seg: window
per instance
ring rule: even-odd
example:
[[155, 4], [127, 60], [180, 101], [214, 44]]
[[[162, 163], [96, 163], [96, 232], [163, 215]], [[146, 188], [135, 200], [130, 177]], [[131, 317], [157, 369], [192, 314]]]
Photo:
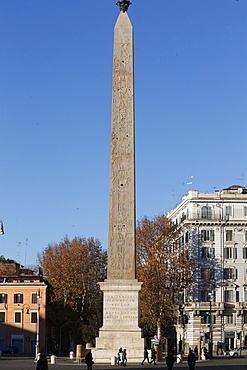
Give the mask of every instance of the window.
[[201, 240], [204, 241], [214, 241], [214, 230], [201, 230]]
[[244, 325], [245, 324], [247, 323], [247, 311], [244, 310], [243, 321]]
[[233, 302], [233, 291], [231, 290], [228, 290], [224, 291], [224, 302]]
[[225, 210], [226, 216], [232, 216], [232, 206], [226, 206]]
[[7, 303], [7, 294], [3, 293], [0, 293], [0, 303]]
[[244, 302], [247, 303], [247, 290], [244, 290]]
[[215, 252], [214, 248], [210, 247], [202, 247], [201, 250], [201, 257], [204, 258], [214, 258]]
[[210, 316], [207, 312], [203, 317], [203, 324], [208, 324], [209, 326], [210, 322]]
[[237, 289], [236, 294], [236, 302], [239, 302], [239, 296], [240, 298], [239, 292]]
[[37, 293], [32, 293], [32, 304], [37, 304], [38, 302], [37, 297]]
[[235, 268], [224, 268], [224, 279], [237, 279], [238, 277], [238, 270]]
[[247, 206], [244, 206], [244, 216], [247, 216]]
[[226, 230], [226, 241], [232, 241], [233, 240], [232, 235], [233, 237], [233, 233], [232, 230]]
[[225, 315], [224, 320], [226, 325], [227, 324], [233, 324], [233, 314], [228, 314], [230, 315]]
[[4, 323], [5, 321], [5, 312], [0, 312], [0, 323]]
[[237, 249], [233, 247], [225, 247], [224, 250], [224, 258], [227, 259], [237, 259]]
[[182, 222], [186, 219], [186, 215], [183, 211], [181, 218], [181, 222]]
[[182, 235], [179, 239], [179, 247], [182, 247], [184, 244], [184, 235]]
[[203, 206], [201, 209], [201, 218], [204, 219], [212, 219], [212, 211], [211, 207], [207, 206]]
[[214, 278], [214, 270], [213, 270], [209, 268], [202, 268], [201, 271], [201, 279], [209, 281], [209, 280], [213, 280]]
[[208, 300], [208, 295], [209, 291], [208, 290], [204, 290], [202, 291], [201, 292], [201, 301], [203, 302], [207, 302]]
[[15, 312], [15, 323], [21, 323], [21, 312]]
[[17, 304], [23, 303], [23, 294], [17, 293], [18, 294], [14, 294], [14, 303]]
[[247, 243], [247, 230], [245, 230], [245, 240]]
[[202, 268], [201, 273], [201, 275], [202, 279], [206, 280], [210, 280], [211, 275], [210, 272], [210, 268]]
[[243, 247], [243, 259], [247, 259], [247, 247]]
[[[205, 313], [203, 316], [203, 324], [207, 324], [208, 326], [210, 325], [210, 321], [212, 320], [212, 324], [215, 324], [216, 323], [216, 319], [215, 315], [212, 314], [210, 317], [210, 313]], [[205, 332], [205, 338], [208, 339], [210, 338], [210, 334], [209, 332]]]
[[210, 300], [213, 302], [215, 298], [214, 297], [214, 293], [211, 293], [211, 289], [210, 291], [208, 287], [207, 289], [201, 290], [200, 294], [201, 296], [201, 301], [204, 302], [210, 302]]
[[37, 312], [32, 312], [31, 315], [31, 323], [37, 323]]

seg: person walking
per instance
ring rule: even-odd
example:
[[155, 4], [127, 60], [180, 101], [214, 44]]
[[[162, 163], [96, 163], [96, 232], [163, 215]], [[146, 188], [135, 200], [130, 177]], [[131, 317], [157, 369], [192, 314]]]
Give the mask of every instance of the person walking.
[[146, 359], [147, 361], [150, 365], [149, 358], [147, 347], [145, 347], [144, 350], [144, 356], [143, 360], [141, 364], [142, 366], [144, 363]]
[[173, 368], [174, 363], [175, 361], [174, 357], [172, 353], [169, 353], [167, 357], [166, 358], [166, 362], [168, 370], [172, 370]]
[[120, 347], [118, 351], [117, 358], [117, 363], [119, 366], [119, 363], [122, 363], [123, 356], [122, 353], [122, 347]]
[[48, 365], [47, 358], [44, 354], [40, 354], [39, 360], [37, 362], [36, 370], [46, 370], [48, 369]]
[[195, 368], [196, 360], [196, 356], [192, 349], [191, 348], [189, 349], [188, 360], [189, 370], [194, 370]]
[[92, 366], [94, 363], [91, 351], [90, 351], [86, 354], [85, 358], [85, 362], [87, 365], [87, 370], [92, 370]]
[[154, 365], [156, 365], [156, 355], [157, 353], [154, 347], [151, 349], [151, 360], [150, 364], [152, 364], [153, 361]]
[[127, 364], [127, 352], [125, 348], [122, 353], [122, 358], [123, 356], [122, 362], [123, 360], [123, 366], [126, 366]]

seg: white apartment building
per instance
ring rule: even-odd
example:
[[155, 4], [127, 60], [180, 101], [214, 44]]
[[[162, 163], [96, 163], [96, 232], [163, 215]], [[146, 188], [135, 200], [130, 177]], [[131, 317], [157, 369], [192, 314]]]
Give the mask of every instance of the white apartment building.
[[180, 241], [181, 247], [187, 244], [195, 257], [195, 266], [193, 274], [194, 281], [190, 290], [181, 294], [177, 324], [176, 325], [178, 349], [187, 353], [189, 347], [198, 348], [205, 346], [214, 355], [221, 354], [223, 349], [237, 348], [247, 344], [247, 188], [235, 185], [222, 190], [216, 190], [212, 193], [201, 193], [195, 190], [189, 190], [188, 194], [184, 196], [181, 203], [173, 210], [168, 213], [168, 217], [181, 228], [181, 236]]

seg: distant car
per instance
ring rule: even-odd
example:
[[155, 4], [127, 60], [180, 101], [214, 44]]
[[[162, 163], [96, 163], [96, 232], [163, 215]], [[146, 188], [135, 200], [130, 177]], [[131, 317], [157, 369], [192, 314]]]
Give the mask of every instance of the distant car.
[[2, 349], [2, 353], [7, 354], [16, 354], [20, 351], [18, 351], [18, 347], [8, 346]]
[[247, 356], [247, 346], [246, 346], [236, 349], [229, 350], [229, 355], [233, 357], [243, 356]]

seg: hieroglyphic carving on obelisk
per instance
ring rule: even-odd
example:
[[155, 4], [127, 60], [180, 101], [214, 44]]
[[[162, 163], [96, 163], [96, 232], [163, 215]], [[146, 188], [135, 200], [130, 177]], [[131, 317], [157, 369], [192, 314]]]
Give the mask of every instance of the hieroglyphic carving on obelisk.
[[107, 279], [113, 280], [118, 279], [125, 279], [130, 280], [135, 279], [135, 158], [134, 135], [134, 82], [133, 73], [134, 69], [133, 60], [133, 32], [131, 23], [126, 10], [131, 2], [124, 0], [120, 0], [117, 4], [120, 8], [120, 13], [114, 29], [114, 50], [113, 81], [112, 104], [112, 123], [111, 146], [110, 169], [110, 196], [109, 219], [108, 248], [108, 266]]

